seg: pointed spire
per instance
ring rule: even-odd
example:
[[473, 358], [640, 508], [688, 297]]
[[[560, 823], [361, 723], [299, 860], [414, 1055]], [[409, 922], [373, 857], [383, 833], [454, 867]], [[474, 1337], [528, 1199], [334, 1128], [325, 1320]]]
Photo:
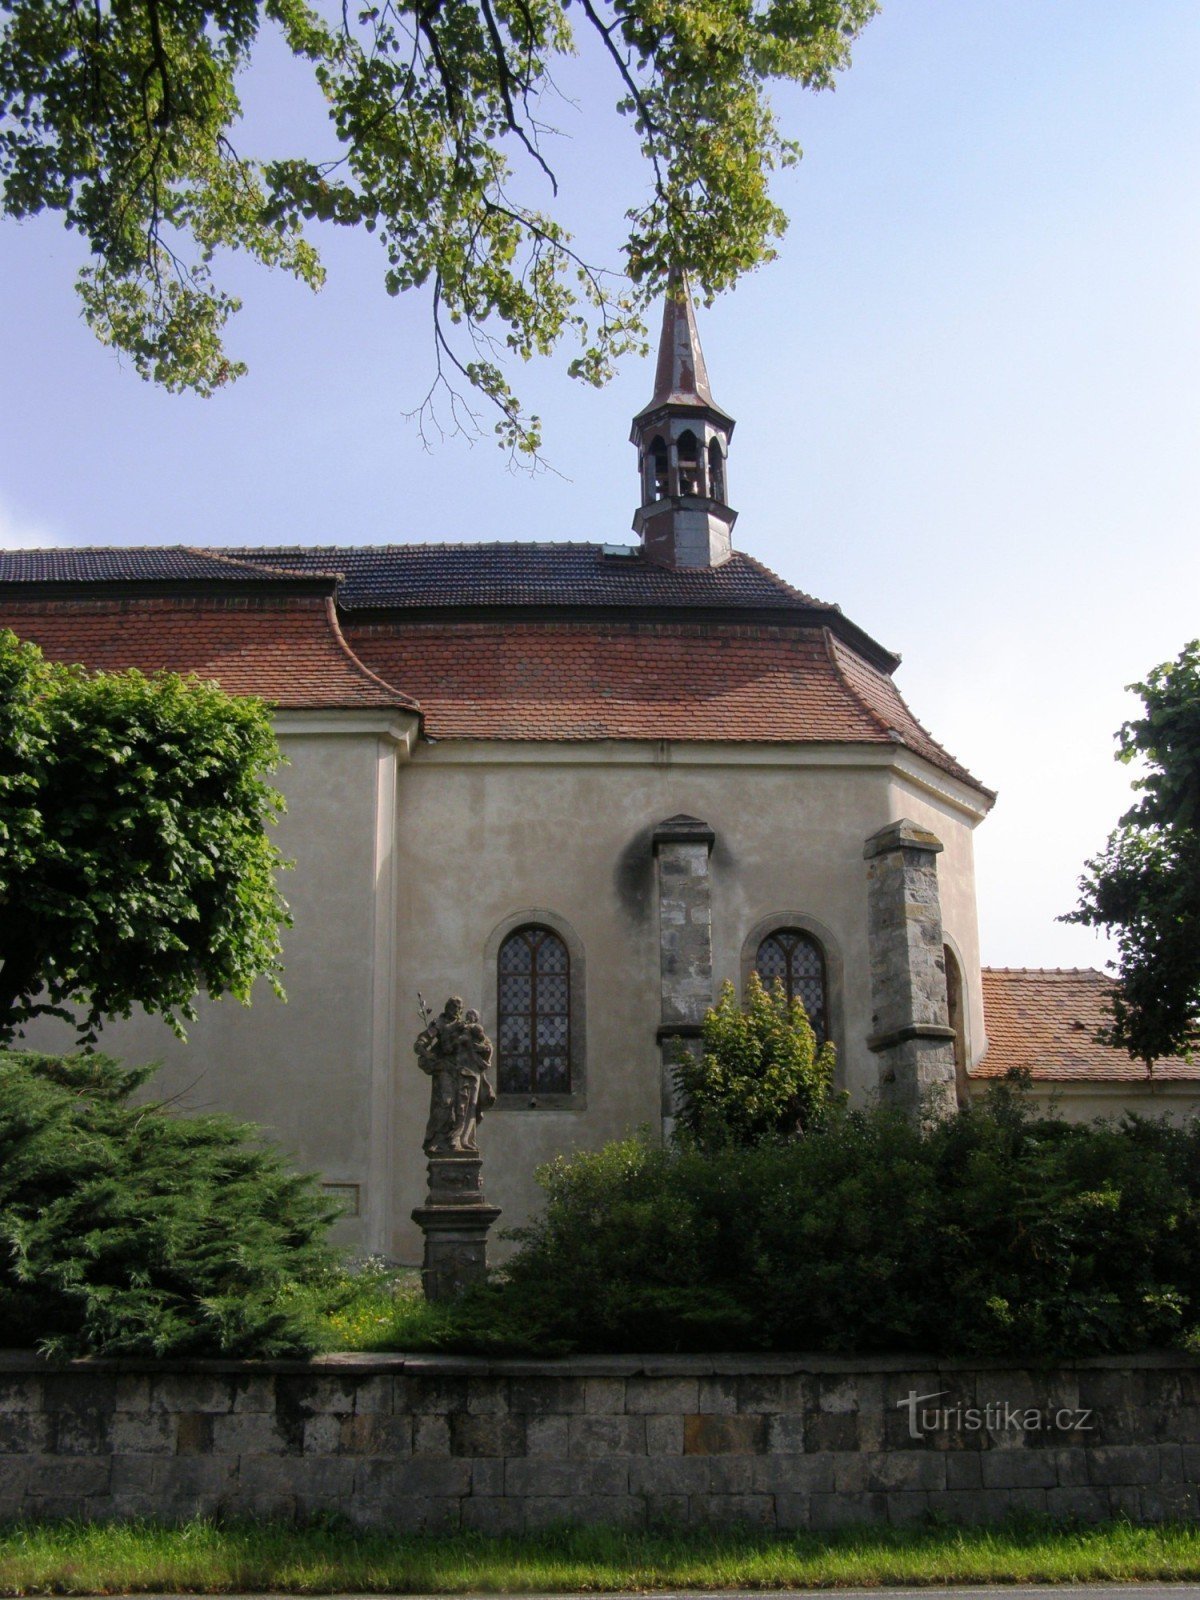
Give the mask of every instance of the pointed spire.
[[693, 399], [712, 406], [713, 401], [696, 323], [693, 301], [685, 275], [673, 271], [665, 298], [653, 400], [654, 405]]
[[641, 502], [632, 520], [646, 558], [666, 567], [714, 567], [728, 559], [732, 552], [731, 534], [736, 515], [727, 502], [726, 453], [735, 422], [713, 400], [696, 325], [694, 307], [685, 274], [671, 272], [665, 302], [654, 393], [650, 402], [633, 420], [631, 440], [638, 448]]
[[672, 269], [665, 297], [653, 397], [638, 417], [663, 406], [695, 406], [707, 408], [723, 416], [712, 395], [697, 327], [693, 301], [686, 273]]

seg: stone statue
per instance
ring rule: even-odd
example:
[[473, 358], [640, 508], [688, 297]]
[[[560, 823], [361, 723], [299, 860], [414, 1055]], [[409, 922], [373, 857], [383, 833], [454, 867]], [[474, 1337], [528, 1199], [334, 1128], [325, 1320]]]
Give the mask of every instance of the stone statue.
[[487, 1074], [494, 1052], [475, 1010], [465, 1010], [459, 997], [449, 997], [440, 1015], [433, 1017], [418, 994], [424, 1028], [413, 1045], [419, 1065], [431, 1080], [430, 1111], [423, 1146], [428, 1159], [429, 1188], [426, 1202], [412, 1212], [424, 1235], [422, 1282], [427, 1300], [446, 1301], [487, 1279], [486, 1235], [501, 1211], [486, 1203], [482, 1183], [482, 1160], [475, 1145], [478, 1120], [497, 1100]]
[[476, 1132], [479, 1119], [495, 1102], [495, 1092], [486, 1075], [492, 1060], [493, 1049], [475, 1010], [463, 1011], [462, 1000], [451, 996], [438, 1017], [429, 1019], [414, 1045], [419, 1066], [431, 1079], [430, 1111], [423, 1146], [428, 1157], [476, 1154]]

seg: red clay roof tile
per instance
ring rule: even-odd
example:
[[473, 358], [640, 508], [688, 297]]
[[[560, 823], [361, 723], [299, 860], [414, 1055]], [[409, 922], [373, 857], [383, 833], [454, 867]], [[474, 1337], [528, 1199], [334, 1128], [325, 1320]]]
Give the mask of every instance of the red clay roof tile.
[[[524, 740], [659, 739], [900, 744], [991, 797], [914, 719], [887, 674], [897, 661], [830, 606], [810, 598], [741, 552], [717, 568], [669, 571], [650, 564], [640, 552], [612, 556], [599, 544], [502, 544], [252, 548], [206, 551], [175, 547], [0, 552], [0, 616], [29, 618], [27, 632], [58, 657], [99, 665], [163, 666], [214, 675], [237, 692], [256, 693], [281, 705], [408, 704], [418, 701], [434, 736]], [[337, 581], [337, 604], [356, 651], [385, 681], [374, 680], [342, 641], [330, 597], [305, 593], [305, 580]], [[323, 623], [306, 637], [300, 618], [314, 618], [319, 606]], [[167, 621], [173, 606], [187, 625]]]
[[1098, 1032], [1111, 1021], [1107, 1000], [1114, 986], [1111, 978], [1097, 969], [1036, 969], [985, 968], [982, 972], [985, 1029], [990, 1044], [983, 1059], [970, 1076], [993, 1080], [1014, 1069], [1028, 1070], [1035, 1081], [1117, 1083], [1200, 1079], [1200, 1061], [1170, 1060], [1156, 1063], [1150, 1076], [1144, 1064], [1097, 1039]]
[[111, 670], [135, 667], [145, 672], [165, 669], [215, 680], [232, 694], [254, 694], [284, 708], [417, 708], [408, 696], [391, 687], [357, 659], [343, 639], [331, 596], [243, 596], [235, 591], [228, 596], [0, 601], [0, 625], [39, 645], [50, 659]]
[[[425, 710], [427, 732], [434, 737], [526, 740], [651, 739], [905, 744], [966, 783], [980, 787], [918, 724], [888, 681], [840, 646], [835, 650], [825, 630], [722, 623], [613, 622], [349, 622], [346, 631], [356, 653], [390, 681], [404, 682]], [[885, 719], [868, 701], [868, 694], [889, 713]]]
[[[923, 756], [933, 764], [975, 787], [983, 789], [981, 784], [934, 739], [912, 713], [889, 676], [879, 671], [827, 631], [826, 636], [832, 660], [842, 680], [889, 738]], [[994, 799], [992, 790], [982, 790]]]

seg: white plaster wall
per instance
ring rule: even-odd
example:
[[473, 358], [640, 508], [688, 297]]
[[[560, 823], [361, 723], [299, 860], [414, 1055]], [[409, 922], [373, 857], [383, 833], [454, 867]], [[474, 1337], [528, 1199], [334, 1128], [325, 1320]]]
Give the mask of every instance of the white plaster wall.
[[[183, 1111], [221, 1110], [257, 1123], [305, 1168], [319, 1168], [327, 1181], [362, 1184], [362, 1211], [366, 1210], [371, 1107], [372, 973], [376, 887], [376, 803], [380, 740], [376, 734], [282, 734], [280, 744], [288, 763], [275, 778], [289, 809], [272, 836], [285, 857], [295, 860], [295, 869], [280, 874], [280, 885], [295, 922], [283, 935], [287, 1004], [278, 1001], [264, 981], [255, 986], [253, 1005], [200, 1001], [198, 1021], [186, 1025], [189, 1041], [181, 1045], [161, 1020], [139, 1013], [105, 1027], [98, 1047], [128, 1062], [162, 1061], [163, 1067], [146, 1090], [150, 1098], [172, 1097]], [[32, 1049], [68, 1049], [74, 1036], [62, 1023], [43, 1020], [29, 1029], [25, 1043]], [[352, 1246], [365, 1246], [365, 1216], [339, 1224], [340, 1235]]]
[[842, 1014], [833, 1019], [841, 1082], [859, 1102], [877, 1086], [876, 1061], [864, 1044], [871, 1029], [864, 839], [895, 817], [908, 814], [934, 828], [947, 847], [939, 872], [951, 907], [948, 924], [978, 993], [971, 819], [949, 801], [929, 799], [891, 769], [892, 753], [800, 747], [604, 744], [561, 746], [450, 741], [418, 748], [398, 778], [397, 1151], [393, 1249], [403, 1259], [417, 1258], [420, 1238], [408, 1215], [424, 1196], [424, 1165], [420, 1149], [429, 1092], [408, 1051], [420, 1025], [415, 994], [438, 1007], [451, 992], [482, 1008], [489, 1033], [497, 1020], [486, 1012], [485, 950], [493, 928], [523, 911], [550, 910], [572, 927], [587, 953], [587, 1109], [514, 1108], [506, 1103], [485, 1119], [481, 1140], [487, 1197], [505, 1209], [500, 1227], [522, 1223], [539, 1202], [533, 1169], [562, 1151], [599, 1143], [660, 1119], [660, 994], [657, 907], [650, 834], [657, 823], [681, 811], [704, 819], [717, 833], [711, 864], [714, 981], [738, 980], [743, 942], [752, 927], [775, 914], [805, 913], [829, 929], [844, 971]]
[[[1034, 1104], [1040, 1113], [1053, 1115], [1074, 1123], [1099, 1119], [1118, 1119], [1127, 1114], [1180, 1121], [1200, 1115], [1200, 1082], [1167, 1081], [1094, 1084], [1075, 1082], [1033, 1084], [1030, 1092]], [[972, 1102], [982, 1101], [994, 1080], [976, 1079], [971, 1084]]]
[[[658, 912], [650, 835], [656, 824], [680, 811], [702, 817], [717, 834], [711, 863], [714, 982], [739, 981], [743, 944], [755, 925], [800, 914], [822, 925], [843, 972], [841, 1009], [831, 1017], [842, 1085], [860, 1102], [875, 1090], [878, 1064], [864, 1044], [871, 1028], [864, 840], [899, 815], [931, 827], [947, 846], [938, 863], [946, 927], [964, 963], [973, 1055], [981, 1049], [969, 791], [931, 794], [920, 762], [904, 777], [893, 750], [813, 746], [443, 743], [417, 745], [410, 758], [378, 728], [336, 733], [349, 719], [325, 718], [320, 729], [280, 728], [288, 765], [278, 780], [290, 808], [275, 837], [297, 866], [281, 880], [296, 921], [285, 939], [285, 1006], [260, 983], [253, 1007], [205, 1003], [184, 1047], [155, 1019], [137, 1017], [104, 1030], [103, 1047], [128, 1061], [163, 1060], [153, 1093], [176, 1096], [184, 1109], [218, 1108], [259, 1123], [304, 1165], [320, 1169], [326, 1181], [360, 1185], [361, 1216], [340, 1226], [346, 1243], [416, 1262], [421, 1242], [409, 1212], [424, 1199], [423, 1135], [429, 1091], [410, 1050], [420, 1026], [416, 993], [438, 1008], [450, 992], [481, 1008], [492, 1032], [485, 951], [496, 927], [515, 916], [547, 910], [567, 923], [587, 953], [586, 1100], [568, 1109], [503, 1105], [485, 1119], [481, 1141], [488, 1197], [505, 1208], [501, 1227], [524, 1222], [540, 1200], [533, 1169], [561, 1152], [599, 1144], [645, 1125], [659, 1131], [661, 1082]], [[69, 1042], [65, 1029], [48, 1023], [30, 1031], [30, 1044], [54, 1050]]]

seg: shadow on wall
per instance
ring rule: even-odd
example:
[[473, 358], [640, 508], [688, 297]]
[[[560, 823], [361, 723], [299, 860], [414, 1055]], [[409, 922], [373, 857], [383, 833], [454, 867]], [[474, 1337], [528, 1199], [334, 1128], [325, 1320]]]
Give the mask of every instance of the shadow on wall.
[[[658, 823], [652, 823], [639, 830], [622, 850], [615, 865], [613, 879], [615, 892], [622, 910], [632, 923], [640, 925], [646, 922], [655, 911], [653, 837]], [[725, 872], [735, 872], [738, 859], [718, 833], [712, 852], [713, 867]]]
[[653, 909], [654, 879], [653, 838], [656, 824], [649, 824], [636, 833], [619, 855], [614, 870], [614, 887], [620, 907], [629, 920], [638, 925], [648, 921]]

